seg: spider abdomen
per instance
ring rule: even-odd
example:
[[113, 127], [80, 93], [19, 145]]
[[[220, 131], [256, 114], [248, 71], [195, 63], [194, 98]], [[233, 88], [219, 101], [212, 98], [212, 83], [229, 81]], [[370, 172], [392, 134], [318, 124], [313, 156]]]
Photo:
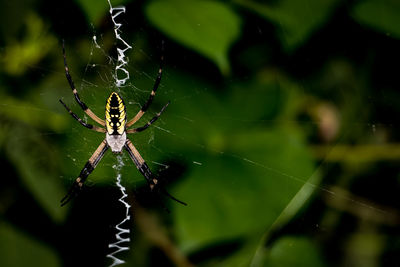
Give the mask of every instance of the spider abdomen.
[[121, 135], [125, 132], [126, 120], [126, 108], [123, 100], [117, 92], [112, 92], [108, 98], [106, 104], [106, 115], [105, 113], [106, 120], [105, 124], [106, 124], [107, 133], [110, 135]]

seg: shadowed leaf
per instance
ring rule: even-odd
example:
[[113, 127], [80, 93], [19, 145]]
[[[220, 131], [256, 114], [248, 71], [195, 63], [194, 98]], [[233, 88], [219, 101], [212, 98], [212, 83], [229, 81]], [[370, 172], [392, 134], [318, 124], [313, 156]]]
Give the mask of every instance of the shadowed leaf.
[[228, 52], [230, 47], [234, 41], [238, 38], [240, 31], [240, 18], [226, 5], [222, 3], [214, 1], [175, 0], [174, 0], [168, 1], [152, 1], [146, 8], [146, 13], [150, 21], [160, 30], [183, 45], [192, 49], [212, 60], [224, 74], [229, 73]]

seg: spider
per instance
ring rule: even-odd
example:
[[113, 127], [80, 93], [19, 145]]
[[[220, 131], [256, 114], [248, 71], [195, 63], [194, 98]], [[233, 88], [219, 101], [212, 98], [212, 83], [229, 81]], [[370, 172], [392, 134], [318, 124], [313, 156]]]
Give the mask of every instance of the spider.
[[[60, 102], [74, 119], [75, 119], [83, 126], [91, 130], [106, 134], [105, 138], [98, 147], [86, 163], [65, 197], [61, 201], [61, 207], [66, 204], [79, 193], [83, 186], [86, 179], [94, 170], [109, 148], [115, 154], [122, 153], [123, 149], [127, 151], [134, 164], [147, 181], [152, 192], [159, 182], [136, 148], [128, 138], [127, 135], [144, 131], [158, 119], [169, 104], [169, 102], [149, 121], [143, 126], [136, 128], [128, 128], [135, 124], [143, 115], [147, 110], [152, 102], [158, 87], [161, 81], [163, 56], [161, 58], [161, 63], [156, 80], [150, 95], [146, 103], [142, 106], [140, 110], [131, 120], [127, 121], [126, 111], [126, 107], [122, 98], [117, 92], [112, 92], [106, 101], [105, 114], [105, 120], [101, 119], [91, 111], [88, 107], [80, 98], [76, 89], [67, 64], [64, 41], [62, 48], [63, 49], [64, 65], [66, 77], [74, 95], [76, 101], [85, 113], [102, 127], [86, 123], [79, 117], [60, 99]], [[172, 199], [184, 205], [187, 204], [170, 195], [164, 188], [162, 192]]]

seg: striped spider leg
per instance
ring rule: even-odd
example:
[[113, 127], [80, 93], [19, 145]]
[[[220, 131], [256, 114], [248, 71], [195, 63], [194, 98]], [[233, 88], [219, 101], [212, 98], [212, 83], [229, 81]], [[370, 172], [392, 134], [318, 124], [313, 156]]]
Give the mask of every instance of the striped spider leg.
[[103, 157], [105, 153], [108, 149], [109, 148], [105, 139], [102, 142], [86, 163], [84, 167], [81, 171], [78, 177], [74, 182], [67, 194], [61, 201], [61, 206], [64, 206], [66, 204], [80, 192], [86, 179], [90, 174], [96, 167], [97, 165]]
[[[128, 128], [130, 127], [138, 121], [144, 114], [147, 110], [151, 104], [153, 100], [157, 90], [160, 84], [162, 76], [163, 66], [164, 56], [162, 55], [161, 57], [159, 70], [152, 90], [148, 99], [145, 104], [141, 107], [140, 111], [129, 121], [127, 122], [126, 127]], [[164, 46], [162, 44], [162, 51]], [[165, 108], [166, 107], [162, 108], [165, 109]], [[161, 113], [163, 111], [162, 109]], [[166, 105], [167, 106], [169, 103]]]
[[168, 193], [163, 186], [160, 186], [156, 187], [159, 183], [157, 178], [152, 173], [149, 167], [141, 156], [137, 149], [135, 147], [129, 139], [127, 139], [125, 146], [125, 148], [127, 151], [130, 157], [138, 169], [146, 179], [150, 187], [151, 192], [152, 191], [156, 188], [162, 192], [164, 194], [173, 200], [181, 204], [186, 206], [187, 204], [186, 203], [182, 201], [177, 199]]
[[80, 98], [71, 76], [69, 72], [69, 69], [67, 63], [66, 57], [64, 39], [62, 45], [65, 73], [66, 77], [74, 95], [76, 101], [85, 113], [91, 118], [98, 123], [103, 126], [105, 126], [105, 121], [101, 119], [90, 110], [87, 106]]
[[106, 131], [106, 129], [102, 127], [100, 127], [90, 124], [86, 123], [77, 115], [60, 99], [60, 102], [74, 119], [75, 119], [83, 126], [89, 129], [93, 130], [97, 132], [105, 133]]

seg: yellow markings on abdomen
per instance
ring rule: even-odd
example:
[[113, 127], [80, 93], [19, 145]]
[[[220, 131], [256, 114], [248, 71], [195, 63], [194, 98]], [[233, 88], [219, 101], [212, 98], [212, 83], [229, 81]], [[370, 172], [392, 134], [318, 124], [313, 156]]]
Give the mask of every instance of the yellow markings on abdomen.
[[108, 134], [113, 135], [121, 135], [124, 133], [126, 124], [126, 108], [124, 103], [122, 99], [119, 95], [119, 94], [115, 92], [111, 93], [111, 94], [107, 100], [106, 105], [106, 127]]

